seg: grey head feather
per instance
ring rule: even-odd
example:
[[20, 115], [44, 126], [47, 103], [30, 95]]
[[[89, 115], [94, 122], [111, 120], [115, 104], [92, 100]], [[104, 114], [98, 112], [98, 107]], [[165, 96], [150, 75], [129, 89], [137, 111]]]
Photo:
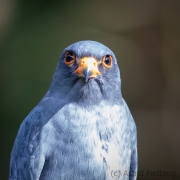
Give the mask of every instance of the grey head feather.
[[[62, 98], [67, 97], [75, 101], [92, 103], [92, 104], [100, 102], [102, 99], [106, 99], [111, 102], [116, 102], [120, 100], [121, 96], [121, 86], [120, 73], [115, 55], [109, 48], [102, 44], [98, 42], [92, 41], [79, 41], [65, 48], [61, 56], [55, 71], [51, 85], [49, 91], [50, 94], [59, 93]], [[72, 72], [77, 68], [80, 58], [87, 56], [94, 57], [98, 62], [101, 62], [104, 55], [111, 55], [113, 59], [112, 68], [107, 69], [100, 63], [99, 64], [98, 68], [101, 74], [96, 77], [91, 79], [87, 82], [83, 78], [76, 76], [78, 75]], [[70, 67], [64, 63], [64, 56], [67, 51], [73, 52], [76, 57], [76, 61], [74, 65]]]

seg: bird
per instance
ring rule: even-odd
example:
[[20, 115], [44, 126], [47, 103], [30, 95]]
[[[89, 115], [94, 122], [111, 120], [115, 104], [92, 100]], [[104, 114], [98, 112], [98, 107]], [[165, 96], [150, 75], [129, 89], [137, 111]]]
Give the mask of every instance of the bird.
[[65, 48], [60, 57], [48, 91], [37, 105], [27, 116], [21, 124], [11, 152], [9, 176], [9, 180], [82, 180], [98, 180], [121, 179], [125, 180], [129, 179], [133, 180], [137, 178], [138, 163], [137, 146], [137, 130], [135, 122], [127, 105], [122, 96], [120, 71], [115, 54], [106, 46], [98, 42], [90, 40], [83, 40], [74, 43]]

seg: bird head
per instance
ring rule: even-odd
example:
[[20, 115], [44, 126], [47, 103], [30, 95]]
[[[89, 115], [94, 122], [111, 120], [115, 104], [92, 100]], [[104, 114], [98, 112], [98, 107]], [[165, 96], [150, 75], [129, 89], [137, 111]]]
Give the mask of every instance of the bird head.
[[54, 74], [52, 83], [49, 91], [55, 91], [60, 93], [64, 96], [74, 97], [79, 99], [83, 98], [88, 99], [88, 96], [91, 100], [92, 98], [96, 100], [104, 98], [112, 98], [120, 97], [121, 92], [120, 88], [121, 84], [120, 78], [120, 74], [116, 58], [113, 52], [107, 47], [100, 43], [93, 41], [80, 41], [71, 45], [64, 49], [63, 53], [61, 54], [60, 59], [57, 66], [55, 74]]

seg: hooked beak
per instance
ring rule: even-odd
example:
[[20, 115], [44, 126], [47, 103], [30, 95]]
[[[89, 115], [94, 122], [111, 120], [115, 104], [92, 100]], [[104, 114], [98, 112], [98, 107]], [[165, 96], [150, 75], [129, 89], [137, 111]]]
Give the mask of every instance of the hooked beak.
[[80, 59], [79, 65], [77, 69], [74, 72], [78, 74], [80, 77], [84, 77], [85, 78], [85, 82], [87, 82], [90, 78], [94, 78], [95, 77], [99, 74], [100, 74], [99, 70], [98, 69], [98, 64], [97, 60], [92, 57], [82, 57], [84, 58]]

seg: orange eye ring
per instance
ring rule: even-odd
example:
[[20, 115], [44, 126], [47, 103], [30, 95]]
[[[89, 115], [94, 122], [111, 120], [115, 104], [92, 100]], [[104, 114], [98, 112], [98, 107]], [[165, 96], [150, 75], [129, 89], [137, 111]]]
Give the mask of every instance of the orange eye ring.
[[75, 57], [74, 53], [68, 51], [68, 53], [67, 51], [64, 57], [64, 61], [66, 65], [71, 66], [74, 62], [76, 57]]
[[102, 60], [102, 64], [107, 68], [110, 68], [112, 65], [112, 56], [108, 55], [105, 55]]

